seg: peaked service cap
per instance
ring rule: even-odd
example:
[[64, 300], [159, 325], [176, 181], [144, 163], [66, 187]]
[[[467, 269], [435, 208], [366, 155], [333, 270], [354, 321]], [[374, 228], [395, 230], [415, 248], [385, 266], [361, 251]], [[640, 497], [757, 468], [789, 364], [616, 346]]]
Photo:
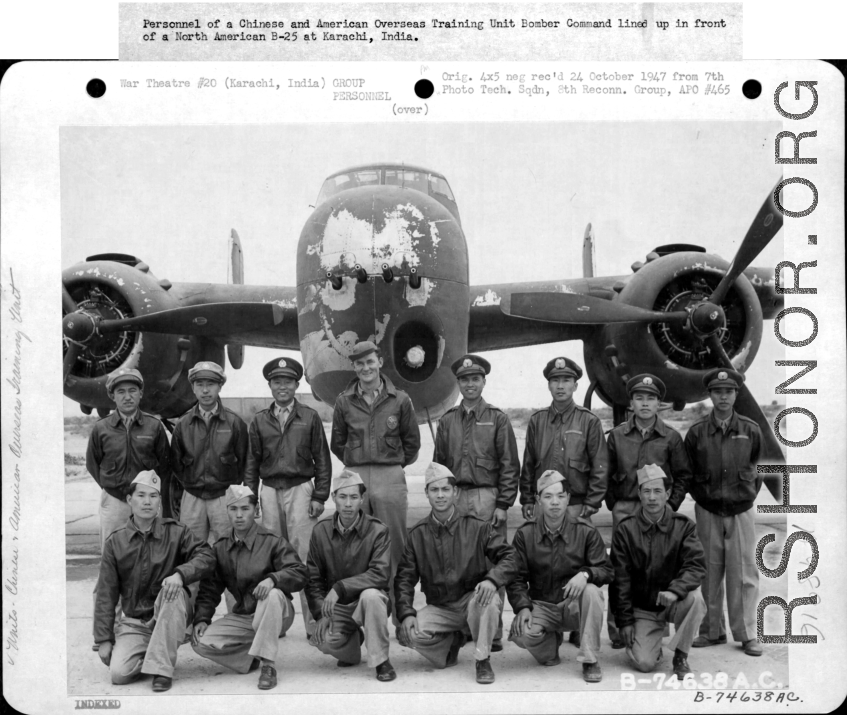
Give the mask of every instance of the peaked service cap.
[[632, 378], [627, 382], [626, 387], [628, 395], [632, 396], [633, 392], [645, 392], [654, 394], [661, 400], [665, 397], [666, 389], [664, 382], [660, 379], [650, 374], [645, 373], [636, 376]]
[[107, 378], [106, 386], [107, 392], [112, 392], [115, 386], [122, 382], [135, 382], [139, 387], [143, 388], [144, 384], [143, 378], [140, 372], [135, 369], [122, 368], [112, 373]]
[[290, 358], [276, 358], [266, 363], [262, 370], [264, 378], [269, 381], [274, 377], [287, 377], [298, 381], [302, 378], [303, 372], [303, 366], [297, 361]]
[[467, 354], [452, 364], [451, 369], [454, 374], [457, 378], [467, 375], [475, 374], [488, 375], [491, 369], [490, 363], [482, 357], [472, 354]]
[[562, 376], [571, 377], [577, 380], [581, 378], [583, 374], [583, 370], [577, 363], [570, 359], [565, 357], [557, 357], [548, 362], [543, 371], [545, 379], [549, 380], [552, 378]]
[[209, 361], [202, 361], [195, 364], [189, 371], [188, 376], [189, 382], [193, 382], [200, 379], [207, 379], [219, 382], [223, 385], [226, 381], [226, 376], [222, 367], [216, 363]]

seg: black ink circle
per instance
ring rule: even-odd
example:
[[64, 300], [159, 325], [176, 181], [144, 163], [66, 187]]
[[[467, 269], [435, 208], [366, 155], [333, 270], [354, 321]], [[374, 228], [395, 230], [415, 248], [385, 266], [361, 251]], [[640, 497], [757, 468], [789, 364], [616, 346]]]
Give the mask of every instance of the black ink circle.
[[745, 97], [749, 99], [756, 99], [761, 95], [762, 89], [761, 83], [753, 78], [749, 80], [745, 81], [742, 87], [742, 91]]
[[431, 97], [434, 92], [434, 87], [432, 82], [426, 78], [416, 81], [414, 90], [417, 97], [425, 100]]
[[106, 91], [106, 85], [104, 81], [98, 78], [94, 78], [87, 83], [86, 90], [91, 97], [97, 99], [103, 96]]

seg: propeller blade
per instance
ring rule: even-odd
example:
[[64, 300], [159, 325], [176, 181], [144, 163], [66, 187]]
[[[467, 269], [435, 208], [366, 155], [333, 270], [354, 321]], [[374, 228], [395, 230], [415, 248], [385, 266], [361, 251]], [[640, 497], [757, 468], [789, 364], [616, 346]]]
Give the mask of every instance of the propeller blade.
[[79, 355], [82, 348], [77, 344], [69, 340], [68, 345], [68, 349], [63, 360], [63, 383], [68, 377]]
[[75, 302], [67, 289], [63, 282], [62, 287], [62, 307], [65, 313], [71, 313], [76, 311], [77, 306]]
[[684, 322], [688, 317], [688, 313], [684, 311], [671, 312], [651, 311], [617, 301], [613, 301], [580, 294], [551, 292], [536, 292], [534, 293], [514, 293], [501, 300], [501, 311], [508, 315], [546, 322], [569, 324], [647, 323], [664, 322]]
[[[746, 384], [742, 384], [738, 392], [734, 408], [739, 413], [755, 421], [759, 426], [762, 436], [759, 458], [763, 461], [784, 464], [785, 458], [780, 445], [774, 434], [772, 426]], [[716, 332], [706, 339], [711, 352], [716, 355], [724, 366], [730, 369], [735, 369], [729, 357], [720, 342]], [[764, 479], [764, 484], [777, 502], [782, 503], [782, 477], [777, 474], [765, 474]]]
[[783, 215], [775, 206], [774, 199], [777, 183], [760, 208], [732, 261], [728, 270], [709, 299], [710, 302], [720, 305], [731, 287], [739, 276], [769, 243], [783, 225]]
[[231, 302], [227, 303], [214, 303], [177, 308], [121, 320], [104, 320], [99, 323], [98, 330], [102, 335], [125, 330], [203, 336], [235, 334], [255, 329], [268, 328], [278, 324], [283, 320], [284, 313], [282, 308], [274, 303], [244, 302]]

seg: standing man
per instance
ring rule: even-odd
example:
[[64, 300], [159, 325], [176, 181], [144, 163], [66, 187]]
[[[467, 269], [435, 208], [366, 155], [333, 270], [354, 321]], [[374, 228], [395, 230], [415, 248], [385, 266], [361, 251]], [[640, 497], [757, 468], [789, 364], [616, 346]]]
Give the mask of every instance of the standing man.
[[[520, 471], [516, 440], [510, 420], [499, 408], [490, 405], [481, 397], [491, 367], [488, 361], [476, 355], [468, 354], [454, 362], [451, 368], [457, 379], [462, 398], [461, 404], [446, 412], [439, 422], [435, 443], [433, 461], [447, 467], [455, 476], [458, 495], [456, 506], [460, 515], [471, 515], [488, 522], [505, 538], [506, 532], [507, 511], [514, 503], [517, 496]], [[502, 615], [492, 647], [493, 653], [502, 650]], [[501, 608], [506, 594], [500, 592]]]
[[[245, 475], [245, 485], [260, 497], [263, 526], [277, 535], [285, 537], [295, 548], [301, 561], [306, 562], [312, 530], [328, 499], [331, 474], [331, 458], [321, 419], [315, 410], [296, 401], [294, 397], [304, 370], [298, 361], [289, 358], [274, 358], [263, 367], [263, 375], [268, 382], [274, 401], [268, 408], [257, 412], [249, 428], [249, 447]], [[305, 593], [301, 589], [300, 596], [304, 622], [308, 636], [314, 631], [314, 621], [309, 611]]]
[[336, 508], [335, 516], [318, 524], [312, 534], [308, 559], [309, 579], [307, 593], [312, 614], [319, 621], [310, 643], [321, 651], [336, 658], [338, 667], [349, 667], [360, 663], [362, 636], [367, 649], [369, 667], [375, 668], [377, 681], [386, 682], [396, 679], [396, 673], [389, 660], [389, 638], [387, 624], [389, 608], [388, 588], [390, 565], [390, 543], [388, 528], [374, 517], [362, 513], [365, 486], [360, 475], [346, 468], [334, 481], [332, 495]]
[[143, 379], [139, 370], [122, 368], [110, 374], [106, 383], [107, 395], [115, 403], [116, 411], [95, 423], [89, 438], [86, 457], [86, 468], [102, 489], [99, 511], [100, 546], [102, 554], [106, 539], [114, 531], [125, 526], [131, 512], [126, 496], [127, 489], [140, 471], [153, 469], [166, 484], [171, 474], [168, 439], [165, 428], [157, 418], [140, 410], [139, 406], [143, 396]]
[[172, 461], [175, 472], [185, 490], [181, 500], [180, 519], [200, 539], [214, 543], [230, 529], [224, 496], [228, 485], [242, 484], [248, 448], [247, 427], [240, 417], [221, 403], [219, 395], [226, 378], [223, 368], [214, 362], [202, 361], [189, 370], [188, 378], [198, 402], [178, 420], [173, 435], [171, 447]]
[[[608, 454], [600, 419], [589, 410], [575, 404], [573, 396], [583, 372], [579, 365], [566, 357], [557, 357], [547, 363], [543, 371], [553, 402], [547, 409], [537, 411], [530, 418], [527, 428], [525, 450], [520, 482], [520, 499], [524, 518], [528, 520], [534, 518], [535, 490], [537, 480], [548, 470], [557, 471], [566, 478], [570, 489], [568, 515], [573, 519], [580, 517], [588, 519], [598, 511], [607, 489]], [[579, 646], [578, 632], [572, 631], [568, 641]]]
[[733, 370], [718, 368], [704, 375], [704, 383], [714, 407], [711, 413], [690, 427], [684, 442], [694, 472], [689, 491], [695, 501], [697, 531], [705, 552], [707, 569], [703, 585], [708, 612], [693, 647], [704, 647], [727, 642], [723, 609], [725, 576], [727, 602], [731, 632], [748, 656], [762, 655], [762, 648], [757, 638], [756, 621], [759, 575], [755, 560], [756, 547], [754, 502], [763, 481], [756, 469], [762, 434], [754, 421], [735, 412], [733, 406], [745, 376]]
[[[127, 684], [143, 673], [153, 675], [152, 689], [155, 693], [170, 690], [177, 658], [177, 649], [189, 636], [193, 609], [185, 588], [212, 572], [215, 562], [211, 549], [205, 542], [197, 539], [185, 525], [159, 517], [161, 481], [154, 471], [142, 471], [134, 478], [125, 497], [132, 513], [124, 527], [115, 531], [106, 541], [97, 584], [94, 624], [94, 641], [99, 644], [99, 658], [109, 667], [113, 684]], [[116, 627], [116, 605], [120, 599], [123, 613]]]
[[564, 476], [554, 470], [547, 470], [537, 482], [537, 504], [540, 512], [534, 522], [527, 522], [518, 529], [513, 540], [518, 568], [517, 578], [508, 586], [509, 599], [515, 613], [510, 639], [529, 651], [542, 666], [554, 666], [560, 663], [558, 651], [563, 639], [563, 631], [572, 629], [579, 633], [580, 650], [576, 660], [581, 663], [585, 682], [596, 683], [602, 680], [602, 672], [596, 656], [599, 651], [604, 605], [600, 587], [612, 580], [612, 573], [602, 537], [588, 520], [568, 516], [569, 485]]
[[[306, 568], [288, 541], [257, 524], [257, 498], [248, 487], [237, 485], [228, 487], [226, 494], [227, 514], [232, 528], [212, 546], [217, 564], [213, 573], [201, 582], [196, 605], [193, 648], [200, 655], [241, 673], [246, 673], [261, 665], [258, 688], [264, 690], [273, 689], [277, 684], [276, 662], [280, 635], [286, 632], [294, 620], [294, 611], [291, 594], [304, 588], [307, 580]], [[232, 594], [236, 603], [224, 617], [212, 622], [212, 618], [225, 588]]]
[[[626, 386], [630, 399], [631, 415], [625, 422], [615, 427], [609, 434], [607, 440], [609, 460], [608, 489], [605, 502], [613, 517], [613, 535], [621, 520], [635, 513], [640, 507], [637, 471], [649, 463], [660, 467], [672, 485], [668, 505], [676, 512], [685, 497], [691, 476], [690, 464], [681, 436], [657, 415], [666, 390], [662, 380], [650, 374], [641, 374], [630, 379]], [[608, 630], [613, 649], [623, 648], [624, 644], [614, 623], [615, 583], [609, 588]]]
[[388, 378], [380, 375], [383, 360], [374, 342], [366, 341], [355, 345], [350, 356], [356, 376], [338, 397], [335, 404], [330, 448], [343, 464], [359, 473], [366, 488], [363, 511], [382, 521], [389, 528], [391, 548], [391, 582], [404, 552], [408, 494], [403, 468], [416, 460], [420, 446], [420, 434], [411, 400], [406, 393], [395, 388]]
[[667, 646], [673, 650], [673, 672], [680, 681], [690, 672], [687, 657], [706, 609], [699, 586], [706, 572], [703, 550], [693, 524], [686, 516], [673, 512], [668, 505], [671, 483], [662, 467], [651, 464], [637, 470], [640, 504], [636, 514], [622, 519], [612, 538], [611, 556], [618, 592], [616, 617], [629, 657], [640, 672], [651, 672], [662, 658], [662, 639], [667, 622], [674, 622], [675, 634]]
[[[479, 684], [493, 684], [495, 677], [490, 662], [491, 645], [497, 629], [500, 611], [498, 590], [509, 584], [516, 574], [515, 551], [490, 522], [459, 514], [455, 506], [457, 495], [453, 473], [441, 464], [433, 463], [426, 469], [425, 484], [426, 494], [432, 508], [431, 514], [410, 530], [402, 562], [398, 569], [394, 586], [397, 615], [401, 622], [397, 635], [401, 643], [418, 651], [438, 669], [456, 665], [459, 651], [465, 640], [465, 633], [469, 628], [475, 647], [476, 679]], [[419, 611], [414, 608], [415, 587], [419, 580], [428, 604]]]
[[141, 470], [154, 470], [168, 486], [171, 476], [170, 449], [165, 428], [157, 418], [139, 409], [144, 387], [142, 375], [138, 370], [122, 368], [110, 374], [106, 381], [107, 394], [115, 404], [117, 411], [95, 423], [89, 438], [86, 457], [87, 470], [102, 489], [99, 508], [99, 529], [101, 556], [109, 534], [124, 526], [132, 513], [126, 499], [126, 491]]

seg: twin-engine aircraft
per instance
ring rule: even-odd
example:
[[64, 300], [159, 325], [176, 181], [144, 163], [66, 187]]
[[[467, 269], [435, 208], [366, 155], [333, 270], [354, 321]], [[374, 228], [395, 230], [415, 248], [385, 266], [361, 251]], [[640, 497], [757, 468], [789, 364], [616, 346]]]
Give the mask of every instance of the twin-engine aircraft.
[[[144, 261], [126, 254], [97, 254], [63, 271], [64, 395], [80, 403], [83, 412], [107, 413], [113, 406], [106, 393], [106, 375], [121, 367], [140, 369], [146, 382], [141, 408], [169, 419], [180, 415], [196, 401], [187, 379], [188, 369], [199, 360], [210, 360], [240, 369], [246, 345], [301, 351], [308, 384], [316, 398], [330, 405], [354, 375], [349, 355], [357, 341], [373, 340], [382, 348], [385, 375], [411, 396], [420, 422], [433, 422], [455, 403], [459, 391], [449, 366], [464, 354], [579, 339], [584, 342], [585, 369], [590, 382], [585, 405], [596, 395], [614, 409], [615, 423], [624, 420], [628, 401], [625, 385], [627, 377], [648, 371], [665, 381], [668, 401], [678, 410], [707, 396], [701, 380], [706, 371], [719, 365], [746, 372], [757, 354], [765, 319], [773, 319], [784, 305], [775, 289], [773, 268], [755, 268], [750, 265], [783, 225], [771, 191], [755, 217], [731, 262], [687, 243], [658, 246], [632, 266], [632, 275], [595, 277], [591, 225], [585, 232], [582, 279], [469, 286], [468, 249], [456, 200], [444, 175], [421, 167], [386, 163], [354, 167], [329, 176], [299, 237], [295, 287], [244, 285], [241, 243], [232, 231], [232, 284], [180, 283], [157, 279]], [[756, 398], [743, 386], [735, 409], [759, 423], [764, 437], [762, 461], [782, 462], [782, 451]], [[778, 477], [766, 483], [778, 501], [781, 494]]]

